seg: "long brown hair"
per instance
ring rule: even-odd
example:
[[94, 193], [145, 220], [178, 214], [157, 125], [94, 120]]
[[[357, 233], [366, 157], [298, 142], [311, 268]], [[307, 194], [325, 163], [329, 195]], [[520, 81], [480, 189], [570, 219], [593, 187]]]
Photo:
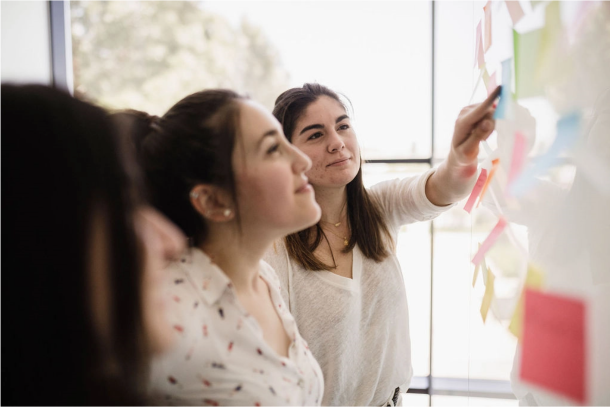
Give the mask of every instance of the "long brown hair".
[[[394, 242], [382, 214], [381, 206], [377, 199], [369, 194], [363, 185], [362, 166], [362, 159], [360, 167], [355, 178], [346, 185], [348, 222], [352, 232], [347, 246], [342, 251], [347, 254], [357, 243], [364, 256], [378, 262], [384, 260], [394, 249]], [[336, 93], [323, 85], [306, 83], [300, 88], [292, 88], [282, 93], [276, 100], [273, 114], [283, 126], [284, 133], [290, 142], [297, 122], [308, 106], [316, 101], [320, 96], [327, 96], [339, 102], [347, 113], [347, 107]], [[290, 235], [285, 238], [286, 246], [290, 257], [309, 270], [324, 270], [337, 267], [328, 265], [316, 258], [313, 253], [323, 240], [329, 241], [319, 223], [307, 229]]]

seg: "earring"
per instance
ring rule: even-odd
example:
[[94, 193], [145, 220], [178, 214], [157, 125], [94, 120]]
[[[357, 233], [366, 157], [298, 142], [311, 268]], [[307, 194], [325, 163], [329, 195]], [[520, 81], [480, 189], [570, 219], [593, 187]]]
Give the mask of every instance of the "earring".
[[190, 194], [191, 198], [195, 199], [198, 198], [199, 194], [197, 192], [193, 191]]
[[232, 209], [227, 209], [229, 208], [225, 209], [223, 212], [223, 215], [226, 217], [230, 216], [232, 211], [230, 210]]

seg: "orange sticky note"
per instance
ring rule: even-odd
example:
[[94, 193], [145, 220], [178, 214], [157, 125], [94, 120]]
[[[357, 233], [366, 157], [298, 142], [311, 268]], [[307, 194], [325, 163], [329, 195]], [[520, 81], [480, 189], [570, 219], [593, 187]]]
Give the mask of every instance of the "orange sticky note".
[[472, 263], [477, 266], [481, 261], [488, 250], [494, 245], [497, 240], [499, 236], [507, 225], [507, 221], [502, 217], [501, 217], [496, 225], [485, 240], [478, 251], [473, 258]]
[[490, 48], [491, 44], [491, 13], [492, 15], [491, 8], [491, 0], [487, 2], [488, 3], [484, 6], [485, 26], [484, 49], [485, 53]]
[[525, 293], [525, 310], [520, 369], [520, 378], [524, 381], [568, 397], [582, 404], [587, 404], [586, 385], [587, 381], [586, 338], [585, 322], [586, 318], [586, 308], [583, 301], [573, 298], [552, 294], [548, 294], [528, 289]]
[[499, 164], [499, 159], [495, 159], [493, 160], [492, 161], [492, 167], [485, 183], [482, 189], [477, 206], [478, 207], [482, 201], [486, 191]]
[[505, 2], [507, 6], [509, 13], [513, 23], [513, 26], [524, 17], [524, 13], [522, 8], [520, 5], [519, 1], [515, 0], [506, 0]]
[[482, 169], [480, 174], [470, 195], [464, 208], [466, 212], [470, 213], [475, 202], [487, 180], [487, 169]]
[[495, 276], [488, 267], [487, 272], [488, 276], [487, 278], [486, 287], [485, 291], [480, 310], [481, 315], [484, 323], [485, 323], [488, 312], [493, 298], [494, 292], [494, 286]]

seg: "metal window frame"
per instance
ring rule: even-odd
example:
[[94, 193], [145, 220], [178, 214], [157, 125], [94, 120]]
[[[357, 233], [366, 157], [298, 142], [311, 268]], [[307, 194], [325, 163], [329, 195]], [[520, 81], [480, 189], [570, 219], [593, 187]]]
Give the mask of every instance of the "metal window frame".
[[[503, 399], [515, 399], [509, 381], [477, 379], [436, 377], [432, 375], [433, 348], [432, 344], [433, 306], [434, 234], [433, 221], [430, 225], [431, 262], [430, 283], [430, 354], [429, 358], [430, 376], [413, 376], [408, 393], [412, 394], [445, 395], [469, 397], [481, 397]], [[74, 94], [70, 13], [70, 0], [65, 0], [49, 1], [50, 13], [52, 69], [53, 86]], [[431, 153], [429, 158], [405, 159], [377, 159], [365, 160], [371, 164], [427, 164], [432, 168], [436, 162], [434, 154], [435, 128], [435, 50], [435, 17], [436, 1], [432, 0], [430, 4], [431, 8], [431, 107]]]

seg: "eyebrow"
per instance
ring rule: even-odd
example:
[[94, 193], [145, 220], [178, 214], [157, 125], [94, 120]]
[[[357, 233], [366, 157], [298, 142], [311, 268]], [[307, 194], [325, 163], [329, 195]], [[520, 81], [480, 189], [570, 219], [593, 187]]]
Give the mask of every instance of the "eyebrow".
[[[307, 131], [313, 129], [323, 129], [324, 127], [324, 125], [320, 124], [314, 124], [307, 126], [301, 130], [302, 131], [298, 134], [301, 135]], [[339, 116], [336, 120], [335, 123], [338, 123], [345, 119], [348, 119], [349, 117], [347, 114]]]
[[270, 130], [269, 130], [262, 135], [257, 144], [259, 148], [262, 143], [263, 141], [266, 137], [276, 136], [278, 135], [278, 131], [276, 129], [272, 129]]

